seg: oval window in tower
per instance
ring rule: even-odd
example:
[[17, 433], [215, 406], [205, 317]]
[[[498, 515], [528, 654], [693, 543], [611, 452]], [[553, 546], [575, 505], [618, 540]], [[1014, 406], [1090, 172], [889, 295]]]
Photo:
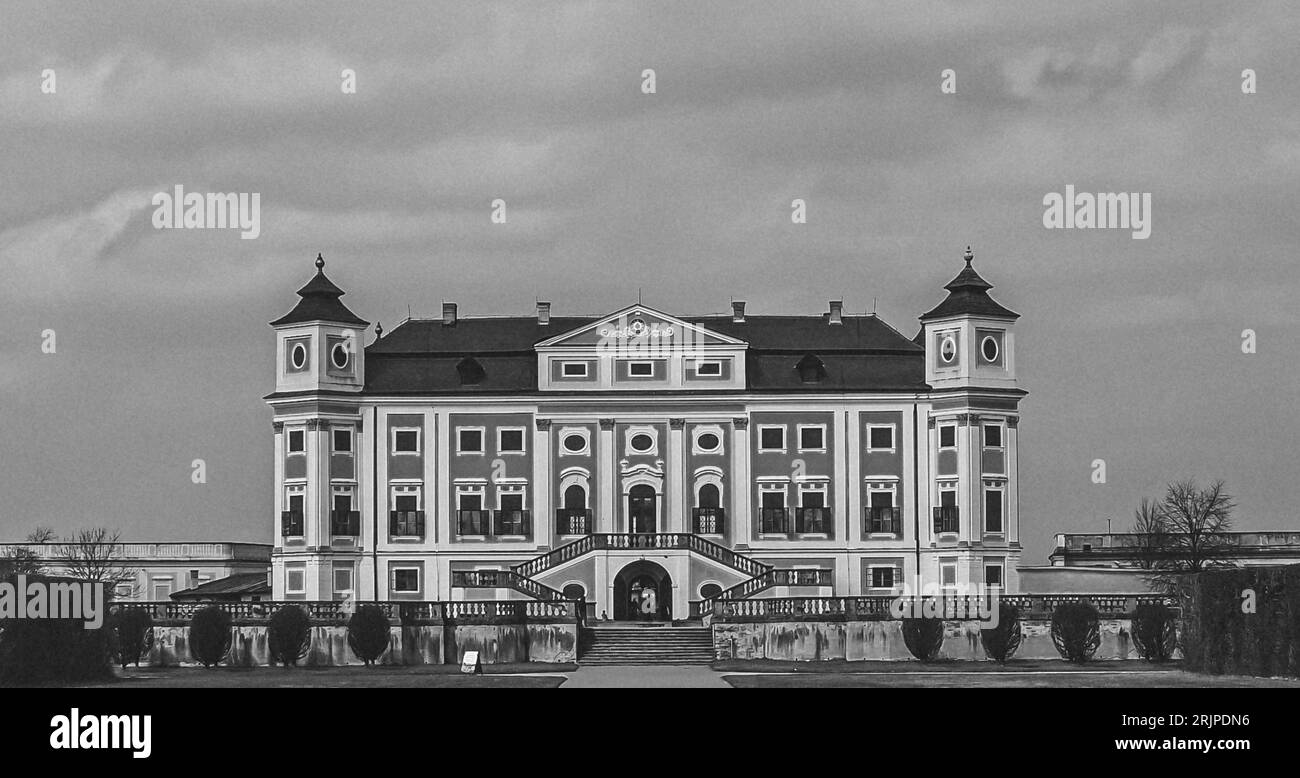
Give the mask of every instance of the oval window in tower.
[[981, 347], [982, 355], [987, 362], [996, 362], [999, 354], [999, 346], [996, 338], [992, 336], [985, 336], [982, 342]]
[[303, 369], [307, 361], [307, 351], [306, 346], [302, 343], [297, 343], [293, 345], [291, 352], [291, 364], [296, 369]]
[[341, 370], [347, 368], [350, 356], [344, 343], [336, 343], [331, 352], [331, 359], [335, 367]]
[[943, 338], [940, 345], [940, 358], [945, 363], [951, 363], [955, 360], [956, 354], [956, 346], [955, 339], [950, 335]]

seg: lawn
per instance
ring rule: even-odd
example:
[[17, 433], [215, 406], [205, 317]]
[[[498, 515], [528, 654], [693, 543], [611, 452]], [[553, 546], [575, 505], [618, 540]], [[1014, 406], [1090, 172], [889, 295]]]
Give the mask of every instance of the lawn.
[[117, 680], [91, 686], [108, 686], [138, 688], [264, 688], [325, 687], [329, 688], [446, 687], [556, 688], [565, 680], [561, 674], [575, 670], [577, 666], [570, 664], [523, 663], [519, 664], [485, 665], [483, 675], [462, 674], [458, 665], [303, 667], [294, 668], [274, 667], [241, 668], [229, 667], [135, 668], [117, 669]]

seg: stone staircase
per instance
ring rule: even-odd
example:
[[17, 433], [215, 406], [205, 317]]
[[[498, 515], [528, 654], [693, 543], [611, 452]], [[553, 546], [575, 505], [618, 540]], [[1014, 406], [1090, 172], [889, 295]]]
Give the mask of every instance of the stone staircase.
[[715, 659], [711, 628], [698, 626], [641, 625], [630, 624], [626, 626], [602, 626], [583, 629], [578, 662], [583, 665], [700, 665], [709, 663]]

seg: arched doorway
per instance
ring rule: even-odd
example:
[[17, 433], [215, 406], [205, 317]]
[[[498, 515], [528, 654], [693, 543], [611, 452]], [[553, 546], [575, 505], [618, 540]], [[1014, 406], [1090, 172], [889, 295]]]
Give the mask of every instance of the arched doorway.
[[639, 484], [631, 488], [628, 493], [628, 511], [629, 531], [635, 533], [655, 533], [657, 522], [657, 497], [655, 489], [649, 485]]
[[[672, 618], [671, 610], [673, 589], [671, 578], [667, 571], [657, 563], [645, 560], [639, 560], [626, 565], [615, 577], [613, 610], [615, 620], [666, 621]], [[634, 610], [633, 596], [637, 599]], [[647, 597], [647, 592], [654, 593]]]

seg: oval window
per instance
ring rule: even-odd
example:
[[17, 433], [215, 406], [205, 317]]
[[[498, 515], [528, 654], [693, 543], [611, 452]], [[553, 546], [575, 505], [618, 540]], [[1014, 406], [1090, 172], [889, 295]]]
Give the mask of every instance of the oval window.
[[716, 451], [720, 444], [720, 439], [715, 433], [704, 433], [699, 436], [697, 440], [698, 446], [702, 451]]
[[950, 336], [943, 339], [940, 346], [940, 356], [943, 362], [950, 363], [955, 359], [956, 353], [956, 347], [955, 340]]
[[987, 336], [982, 340], [981, 349], [985, 360], [989, 362], [995, 362], [999, 354], [999, 346], [997, 340], [992, 336]]
[[304, 344], [298, 343], [293, 346], [291, 354], [291, 363], [295, 369], [301, 369], [306, 365], [307, 357], [307, 350]]
[[654, 444], [652, 439], [649, 435], [642, 433], [634, 435], [631, 439], [631, 446], [635, 451], [642, 452], [648, 451], [652, 449]]
[[722, 591], [720, 585], [713, 583], [706, 583], [701, 587], [700, 592], [701, 598], [710, 598], [719, 595]]
[[584, 450], [586, 446], [586, 442], [583, 436], [576, 434], [570, 434], [564, 438], [564, 448], [570, 452], [578, 452]]
[[564, 597], [570, 600], [585, 601], [585, 588], [580, 584], [572, 583], [565, 586], [562, 591]]
[[338, 343], [333, 348], [331, 352], [331, 358], [335, 367], [339, 369], [343, 369], [347, 367], [349, 360], [349, 355], [346, 346], [342, 343]]

